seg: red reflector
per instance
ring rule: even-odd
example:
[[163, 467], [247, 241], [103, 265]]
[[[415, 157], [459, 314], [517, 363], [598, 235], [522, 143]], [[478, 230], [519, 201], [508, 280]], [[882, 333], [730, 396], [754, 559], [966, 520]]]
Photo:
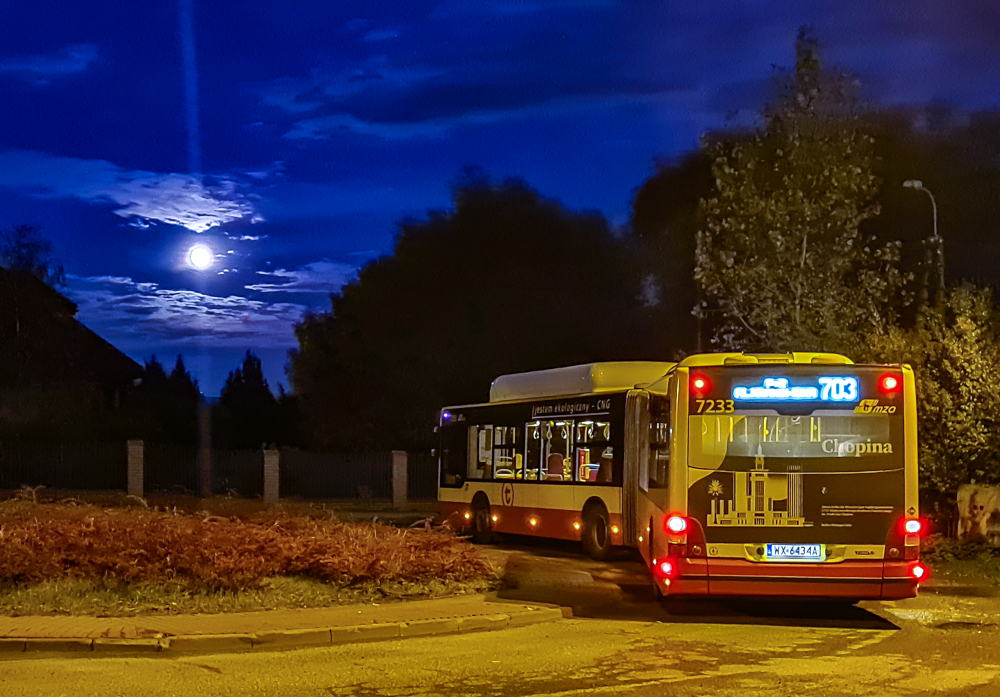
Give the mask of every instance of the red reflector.
[[668, 543], [668, 552], [671, 556], [678, 557], [687, 557], [687, 545], [678, 543]]
[[921, 521], [914, 519], [910, 519], [905, 522], [904, 527], [906, 534], [920, 534], [922, 527]]
[[665, 522], [665, 531], [676, 534], [686, 532], [688, 525], [686, 518], [679, 516], [669, 516]]
[[906, 546], [904, 549], [904, 560], [913, 560], [919, 558], [919, 547], [915, 546]]

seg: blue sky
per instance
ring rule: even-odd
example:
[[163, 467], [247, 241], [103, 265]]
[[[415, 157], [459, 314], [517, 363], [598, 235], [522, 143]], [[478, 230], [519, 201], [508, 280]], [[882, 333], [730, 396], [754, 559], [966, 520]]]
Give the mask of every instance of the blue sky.
[[[617, 225], [626, 223], [633, 193], [651, 173], [654, 160], [693, 149], [701, 132], [728, 123], [752, 123], [770, 90], [774, 65], [791, 66], [796, 32], [803, 23], [815, 26], [825, 63], [857, 73], [869, 97], [887, 106], [945, 100], [966, 109], [995, 109], [1000, 101], [1000, 10], [995, 3], [915, 0], [905, 3], [734, 0], [708, 3], [619, 2], [612, 0], [451, 0], [384, 2], [248, 0], [236, 3], [183, 0], [158, 3], [6, 1], [0, 9], [0, 225], [41, 224], [70, 276], [66, 293], [80, 305], [79, 319], [138, 361], [154, 353], [167, 365], [181, 352], [207, 394], [214, 395], [248, 348], [261, 356], [272, 387], [284, 382], [285, 353], [295, 345], [292, 325], [306, 311], [327, 309], [329, 298], [369, 259], [391, 251], [397, 221], [450, 206], [450, 187], [465, 166], [479, 166], [496, 178], [516, 176], [572, 209], [597, 209]], [[206, 272], [191, 269], [186, 256], [194, 243], [210, 246], [216, 261]]]

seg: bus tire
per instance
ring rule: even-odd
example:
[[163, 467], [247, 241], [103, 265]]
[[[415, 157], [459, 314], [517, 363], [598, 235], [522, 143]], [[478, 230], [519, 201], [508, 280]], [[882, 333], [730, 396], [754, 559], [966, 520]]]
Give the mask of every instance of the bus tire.
[[489, 501], [485, 494], [479, 494], [474, 499], [472, 503], [472, 534], [475, 542], [481, 544], [488, 544], [494, 541], [494, 534], [492, 530], [490, 518], [491, 514]]
[[583, 517], [582, 545], [585, 553], [593, 559], [600, 561], [606, 560], [610, 557], [612, 549], [610, 517], [605, 507], [599, 504], [594, 504], [585, 509]]

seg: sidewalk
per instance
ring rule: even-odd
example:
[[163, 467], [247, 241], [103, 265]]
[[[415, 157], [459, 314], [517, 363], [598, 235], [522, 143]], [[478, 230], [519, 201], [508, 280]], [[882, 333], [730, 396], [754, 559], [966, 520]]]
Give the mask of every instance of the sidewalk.
[[501, 629], [561, 619], [570, 611], [563, 608], [498, 600], [492, 594], [370, 605], [349, 605], [327, 608], [285, 610], [205, 615], [145, 616], [122, 618], [83, 616], [44, 616], [0, 617], [0, 659], [29, 652], [79, 652], [132, 654], [154, 652], [215, 652], [328, 645], [452, 633]]

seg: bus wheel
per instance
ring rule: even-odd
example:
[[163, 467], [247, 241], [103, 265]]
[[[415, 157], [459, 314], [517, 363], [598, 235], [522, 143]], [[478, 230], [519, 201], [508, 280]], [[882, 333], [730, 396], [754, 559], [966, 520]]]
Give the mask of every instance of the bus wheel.
[[606, 560], [610, 555], [612, 548], [609, 514], [603, 505], [593, 505], [585, 510], [583, 520], [582, 543], [585, 553], [593, 559], [601, 561]]
[[490, 520], [490, 505], [488, 500], [485, 495], [480, 495], [475, 498], [472, 503], [472, 516], [473, 538], [477, 543], [484, 544], [488, 544], [492, 542], [494, 538]]

